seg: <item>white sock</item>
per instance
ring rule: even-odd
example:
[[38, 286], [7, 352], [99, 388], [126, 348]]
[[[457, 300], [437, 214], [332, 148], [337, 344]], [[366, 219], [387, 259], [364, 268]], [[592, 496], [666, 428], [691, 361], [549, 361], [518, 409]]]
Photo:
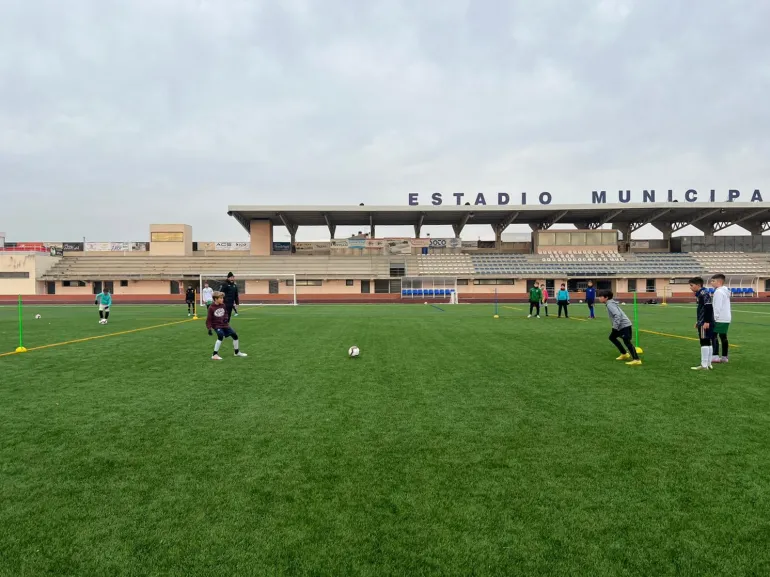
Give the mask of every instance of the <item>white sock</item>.
[[711, 347], [707, 346], [701, 346], [701, 366], [705, 367], [709, 367], [709, 359], [711, 351]]
[[234, 351], [237, 353], [239, 350], [239, 340], [235, 340], [233, 341]]
[[215, 343], [214, 350], [216, 354], [219, 350], [221, 346], [222, 340], [221, 342], [218, 338], [217, 341]]
[[714, 357], [713, 352], [713, 348], [709, 348], [708, 353], [708, 366], [710, 366], [712, 365], [713, 357]]

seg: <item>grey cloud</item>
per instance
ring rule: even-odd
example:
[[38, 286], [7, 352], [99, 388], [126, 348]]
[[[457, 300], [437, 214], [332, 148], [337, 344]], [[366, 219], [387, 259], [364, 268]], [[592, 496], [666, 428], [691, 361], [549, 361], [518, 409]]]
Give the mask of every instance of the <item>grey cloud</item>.
[[592, 188], [757, 187], [768, 185], [770, 111], [764, 103], [770, 83], [770, 43], [763, 28], [770, 19], [770, 4], [746, 0], [693, 2], [657, 0], [542, 0], [535, 2], [476, 0], [352, 2], [344, 0], [267, 2], [248, 0], [126, 0], [118, 2], [35, 0], [10, 0], [0, 5], [0, 223], [11, 239], [56, 240], [85, 236], [106, 240], [145, 239], [150, 221], [175, 220], [193, 224], [196, 239], [241, 239], [244, 233], [225, 214], [227, 203], [405, 204], [408, 191], [553, 191], [556, 202], [586, 202]]

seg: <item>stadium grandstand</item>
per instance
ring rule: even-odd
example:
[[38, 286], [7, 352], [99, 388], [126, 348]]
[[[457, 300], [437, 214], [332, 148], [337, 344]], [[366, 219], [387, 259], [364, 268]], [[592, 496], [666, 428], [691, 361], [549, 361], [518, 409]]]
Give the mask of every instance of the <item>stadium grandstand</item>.
[[[151, 224], [149, 242], [71, 242], [49, 243], [8, 242], [0, 236], [0, 300], [7, 303], [22, 295], [30, 302], [85, 303], [106, 286], [123, 302], [178, 302], [188, 285], [200, 290], [203, 282], [216, 282], [233, 271], [245, 303], [334, 303], [421, 302], [429, 299], [455, 302], [522, 301], [534, 281], [545, 282], [549, 290], [563, 282], [578, 299], [589, 280], [626, 298], [635, 292], [647, 299], [692, 299], [686, 283], [691, 276], [724, 273], [735, 296], [760, 301], [770, 298], [770, 236], [763, 236], [770, 228], [770, 203], [686, 203], [550, 206], [322, 207], [231, 206], [227, 213], [248, 232], [249, 242], [195, 242], [191, 226]], [[461, 237], [466, 225], [487, 225], [494, 231], [495, 241], [466, 240]], [[300, 227], [327, 227], [328, 239], [300, 243], [295, 238]], [[529, 225], [529, 242], [506, 242], [504, 232], [512, 224]], [[455, 235], [450, 238], [422, 237], [424, 226], [451, 226]], [[409, 236], [379, 238], [376, 227], [409, 227]], [[633, 239], [633, 234], [647, 224], [661, 231], [663, 239]], [[337, 227], [359, 227], [366, 232], [347, 238], [336, 238]], [[743, 236], [715, 235], [734, 224], [750, 233]], [[703, 232], [702, 236], [672, 236], [690, 224]], [[290, 242], [274, 242], [275, 227], [288, 231]]]

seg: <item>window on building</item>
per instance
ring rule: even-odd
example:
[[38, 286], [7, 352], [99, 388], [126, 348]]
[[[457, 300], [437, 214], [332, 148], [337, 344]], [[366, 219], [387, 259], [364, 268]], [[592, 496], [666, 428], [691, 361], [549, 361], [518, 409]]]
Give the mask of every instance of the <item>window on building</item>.
[[12, 271], [14, 272], [0, 272], [0, 278], [9, 279], [26, 279], [30, 278], [30, 273], [28, 272]]
[[352, 279], [347, 279], [345, 282], [346, 286], [349, 287], [353, 287], [354, 285], [354, 280]]
[[656, 279], [652, 278], [653, 279], [646, 279], [646, 292], [651, 293], [657, 292], [656, 291]]
[[120, 286], [123, 287], [128, 287], [128, 280], [121, 280], [120, 282]]
[[765, 292], [770, 292], [770, 279], [766, 279], [765, 282]]
[[628, 292], [636, 292], [637, 290], [637, 279], [628, 279]]
[[65, 287], [83, 287], [87, 286], [85, 281], [69, 280], [65, 281], [62, 281], [62, 286]]
[[467, 279], [457, 279], [456, 284], [457, 282], [457, 286], [468, 286], [469, 284], [469, 280]]
[[[306, 279], [296, 279], [296, 286], [322, 286], [322, 280]], [[287, 280], [285, 285], [290, 287], [294, 285], [294, 280]]]
[[514, 285], [514, 279], [474, 279], [474, 285]]

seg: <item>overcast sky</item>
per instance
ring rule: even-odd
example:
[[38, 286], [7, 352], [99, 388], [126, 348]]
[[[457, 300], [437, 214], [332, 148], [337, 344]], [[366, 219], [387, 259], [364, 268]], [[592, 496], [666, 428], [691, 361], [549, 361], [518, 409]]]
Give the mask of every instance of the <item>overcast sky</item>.
[[[192, 224], [195, 240], [246, 240], [246, 233], [225, 213], [229, 204], [332, 204], [407, 205], [409, 192], [420, 192], [424, 202], [432, 192], [551, 192], [555, 203], [590, 203], [592, 189], [631, 189], [640, 201], [642, 188], [716, 190], [740, 189], [746, 199], [756, 187], [770, 201], [770, 0], [185, 0], [1, 0], [0, 5], [0, 227], [9, 241], [148, 240], [150, 223], [170, 222]], [[300, 240], [323, 239], [327, 232], [315, 229], [300, 231]], [[489, 238], [492, 231], [469, 229], [467, 238]]]

